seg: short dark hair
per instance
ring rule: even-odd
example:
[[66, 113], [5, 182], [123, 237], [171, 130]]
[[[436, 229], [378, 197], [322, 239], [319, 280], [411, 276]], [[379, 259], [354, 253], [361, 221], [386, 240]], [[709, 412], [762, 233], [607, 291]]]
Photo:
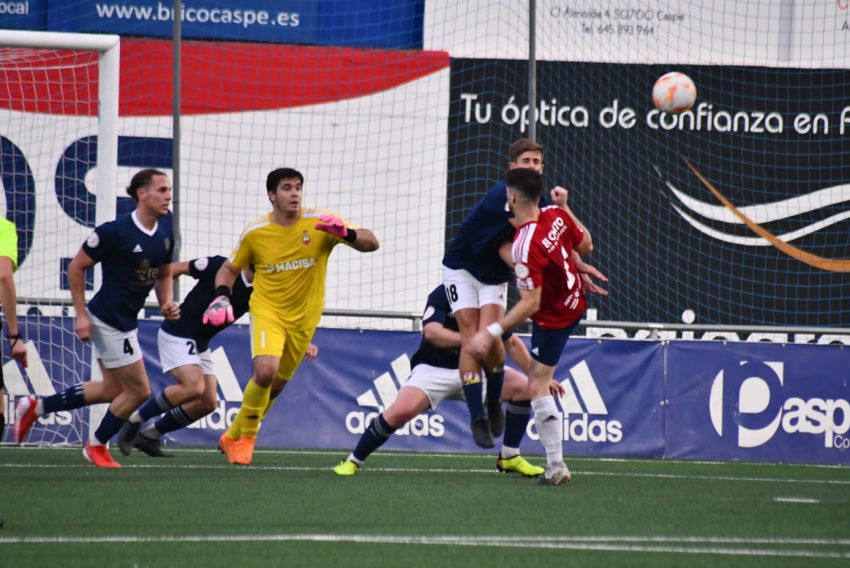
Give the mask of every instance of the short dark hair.
[[135, 174], [131, 180], [130, 185], [125, 189], [129, 196], [138, 202], [137, 189], [146, 187], [152, 183], [153, 177], [159, 175], [167, 177], [167, 174], [159, 170], [151, 168], [141, 170]]
[[280, 181], [284, 179], [297, 178], [303, 185], [304, 181], [304, 176], [298, 171], [292, 168], [277, 168], [268, 174], [266, 182], [267, 192], [270, 193], [275, 191]]
[[520, 156], [525, 153], [530, 151], [539, 152], [543, 155], [543, 146], [538, 143], [526, 138], [521, 138], [514, 142], [510, 147], [508, 157], [509, 155], [509, 161], [513, 163], [517, 161]]
[[532, 202], [537, 202], [540, 198], [543, 192], [543, 187], [542, 176], [535, 170], [528, 168], [517, 168], [509, 171], [506, 178], [508, 187], [520, 194], [525, 199]]

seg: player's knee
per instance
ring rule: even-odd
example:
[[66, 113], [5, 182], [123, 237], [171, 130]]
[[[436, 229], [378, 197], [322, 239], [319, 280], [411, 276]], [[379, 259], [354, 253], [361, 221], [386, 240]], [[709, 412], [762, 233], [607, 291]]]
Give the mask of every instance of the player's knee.
[[204, 392], [202, 396], [198, 400], [199, 407], [199, 411], [206, 415], [212, 413], [216, 408], [217, 398], [215, 392], [210, 393]]
[[197, 399], [203, 397], [205, 393], [205, 386], [203, 381], [195, 381], [184, 386], [186, 386], [188, 398], [193, 399]]

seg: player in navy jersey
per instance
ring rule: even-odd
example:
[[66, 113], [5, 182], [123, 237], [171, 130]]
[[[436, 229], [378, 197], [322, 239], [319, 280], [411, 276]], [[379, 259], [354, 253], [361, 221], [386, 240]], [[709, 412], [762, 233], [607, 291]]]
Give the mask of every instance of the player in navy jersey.
[[[155, 290], [161, 313], [167, 319], [179, 318], [179, 307], [172, 299], [171, 265], [174, 243], [169, 207], [172, 197], [171, 183], [165, 173], [147, 168], [135, 174], [126, 190], [136, 203], [136, 209], [131, 213], [96, 227], [68, 266], [68, 279], [76, 314], [75, 332], [82, 341], [91, 341], [104, 379], [77, 385], [61, 393], [38, 400], [33, 397], [22, 398], [17, 407], [16, 442], [21, 443], [37, 418], [61, 410], [70, 410], [97, 403], [109, 403], [108, 411], [82, 451], [86, 459], [98, 467], [121, 467], [109, 454], [106, 444], [135, 409], [150, 396], [150, 387], [143, 363], [137, 335], [137, 318], [151, 289]], [[102, 266], [102, 284], [87, 306], [85, 302], [85, 271], [98, 263]]]
[[584, 313], [586, 306], [580, 275], [571, 259], [574, 251], [582, 255], [590, 252], [593, 246], [590, 234], [565, 203], [561, 207], [547, 206], [541, 209], [538, 204], [543, 190], [542, 177], [534, 169], [516, 169], [509, 172], [507, 178], [508, 202], [519, 224], [512, 247], [515, 274], [520, 295], [519, 300], [504, 317], [478, 332], [470, 343], [471, 350], [478, 355], [487, 352], [496, 337], [532, 317], [532, 364], [528, 374], [534, 420], [547, 456], [546, 472], [540, 483], [558, 485], [570, 481], [571, 475], [563, 459], [563, 423], [548, 386], [566, 343]]
[[[459, 372], [471, 418], [473, 438], [480, 447], [493, 447], [493, 437], [500, 434], [504, 423], [501, 405], [498, 396], [501, 391], [500, 384], [503, 379], [504, 351], [501, 342], [493, 342], [489, 351], [477, 357], [469, 351], [469, 342], [479, 329], [483, 329], [504, 316], [507, 299], [507, 282], [511, 279], [510, 241], [516, 227], [514, 216], [507, 203], [507, 185], [504, 180], [494, 185], [472, 210], [465, 216], [457, 233], [451, 242], [443, 258], [443, 279], [452, 309], [458, 320], [462, 339]], [[530, 168], [542, 174], [544, 167], [542, 146], [528, 139], [520, 139], [510, 146], [508, 171], [518, 168]], [[608, 293], [590, 281], [590, 275], [605, 281], [605, 277], [593, 267], [585, 264], [575, 255], [574, 262], [585, 275], [583, 279], [597, 293], [604, 294]], [[558, 185], [550, 193], [551, 201], [559, 206], [566, 206], [567, 191]], [[486, 411], [482, 399], [482, 364], [489, 385]], [[541, 205], [549, 204], [541, 195]]]
[[[134, 446], [154, 457], [168, 456], [161, 450], [159, 439], [161, 435], [184, 427], [213, 411], [217, 401], [217, 380], [208, 345], [212, 337], [227, 326], [214, 326], [202, 323], [202, 314], [215, 296], [215, 275], [226, 259], [221, 255], [174, 263], [172, 273], [174, 279], [186, 273], [198, 281], [180, 305], [180, 317], [175, 320], [165, 320], [158, 333], [158, 348], [163, 371], [172, 375], [178, 381], [149, 399], [132, 414], [122, 428], [119, 437], [119, 448], [128, 456]], [[231, 299], [235, 320], [247, 312], [252, 288], [253, 273], [246, 269], [235, 282]], [[140, 429], [144, 422], [162, 413], [166, 414], [141, 434]]]
[[[347, 459], [334, 468], [336, 474], [346, 476], [356, 474], [365, 459], [378, 448], [399, 428], [429, 408], [435, 410], [442, 400], [449, 398], [462, 398], [463, 391], [457, 377], [461, 339], [456, 320], [452, 314], [444, 286], [440, 285], [430, 293], [423, 316], [423, 335], [418, 349], [411, 359], [412, 370], [409, 377], [402, 386], [395, 401], [372, 421]], [[543, 468], [528, 463], [520, 454], [519, 446], [530, 417], [530, 407], [527, 378], [515, 369], [506, 368], [501, 396], [508, 401], [504, 439], [497, 463], [497, 470], [505, 472], [516, 472], [528, 477], [538, 476], [544, 472]], [[506, 349], [520, 368], [528, 368], [531, 360], [523, 342], [511, 332], [507, 332], [503, 338]], [[563, 386], [551, 380], [550, 388], [556, 393], [563, 394]]]

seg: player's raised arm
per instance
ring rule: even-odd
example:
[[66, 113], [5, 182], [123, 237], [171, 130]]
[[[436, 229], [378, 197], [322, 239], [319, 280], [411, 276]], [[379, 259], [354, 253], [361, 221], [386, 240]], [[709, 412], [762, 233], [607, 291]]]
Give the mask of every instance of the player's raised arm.
[[326, 213], [319, 216], [321, 222], [316, 225], [316, 229], [323, 231], [340, 238], [347, 242], [353, 248], [361, 252], [373, 252], [379, 248], [379, 243], [377, 238], [370, 230], [363, 228], [354, 229], [346, 226], [342, 220], [334, 214]]
[[592, 238], [590, 233], [586, 227], [571, 210], [568, 205], [568, 190], [560, 186], [557, 186], [550, 191], [550, 200], [568, 214], [575, 224], [584, 234], [582, 241], [574, 245], [574, 249], [578, 254], [583, 255], [589, 254], [593, 250]]
[[81, 248], [69, 264], [67, 270], [69, 287], [76, 315], [75, 330], [79, 338], [83, 341], [88, 341], [91, 333], [91, 325], [86, 308], [85, 291], [85, 271], [96, 264], [94, 260]]

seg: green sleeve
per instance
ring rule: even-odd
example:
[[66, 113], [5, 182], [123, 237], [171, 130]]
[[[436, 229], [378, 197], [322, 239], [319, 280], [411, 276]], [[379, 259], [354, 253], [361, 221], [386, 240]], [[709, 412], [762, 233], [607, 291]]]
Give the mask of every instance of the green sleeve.
[[0, 218], [0, 256], [8, 257], [12, 262], [13, 270], [16, 270], [18, 262], [17, 234], [15, 224], [4, 218]]

